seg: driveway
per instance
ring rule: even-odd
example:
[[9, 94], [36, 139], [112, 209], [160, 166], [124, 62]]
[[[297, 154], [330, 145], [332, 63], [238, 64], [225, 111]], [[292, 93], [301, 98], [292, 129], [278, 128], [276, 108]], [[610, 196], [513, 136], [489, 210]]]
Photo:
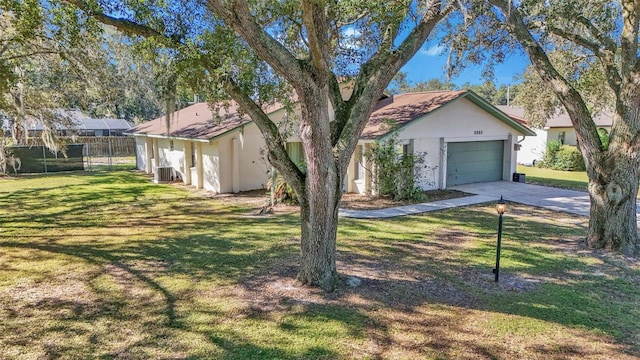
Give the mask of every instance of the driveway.
[[505, 200], [548, 209], [557, 211], [561, 211], [588, 217], [590, 207], [589, 196], [587, 192], [576, 191], [536, 185], [516, 182], [502, 181], [497, 182], [477, 183], [454, 186], [448, 189], [457, 190], [473, 194], [481, 195], [498, 199], [502, 196]]
[[[475, 195], [466, 197], [426, 203], [376, 210], [352, 210], [340, 209], [339, 215], [343, 217], [376, 219], [416, 214], [456, 207], [471, 205], [498, 200], [501, 196], [506, 200], [519, 203], [588, 217], [590, 208], [589, 194], [585, 192], [516, 182], [503, 181], [467, 184], [450, 187], [449, 189], [461, 191]], [[640, 227], [640, 215], [638, 221]]]

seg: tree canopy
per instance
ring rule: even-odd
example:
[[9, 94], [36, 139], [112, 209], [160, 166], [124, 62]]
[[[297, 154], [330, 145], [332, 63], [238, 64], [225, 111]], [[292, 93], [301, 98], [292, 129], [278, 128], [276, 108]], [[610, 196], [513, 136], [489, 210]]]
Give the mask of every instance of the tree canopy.
[[[547, 117], [558, 110], [558, 104], [569, 115], [576, 132], [578, 147], [584, 158], [588, 176], [591, 208], [587, 243], [593, 247], [620, 250], [628, 254], [640, 254], [640, 239], [637, 231], [636, 198], [638, 190], [640, 159], [640, 63], [638, 44], [640, 12], [640, 0], [603, 1], [597, 0], [582, 2], [571, 0], [562, 0], [549, 3], [530, 0], [515, 2], [507, 0], [471, 0], [465, 8], [475, 21], [461, 24], [456, 34], [464, 34], [468, 37], [458, 42], [460, 58], [474, 59], [479, 54], [492, 52], [499, 59], [515, 49], [522, 49], [531, 61], [532, 67], [524, 76], [527, 81], [536, 85], [529, 88], [528, 96], [523, 101], [529, 110], [528, 116], [540, 124]], [[608, 146], [604, 146], [598, 133], [594, 118], [602, 108], [612, 112], [613, 121]]]
[[[437, 24], [457, 7], [456, 2], [408, 1], [385, 3], [374, 1], [251, 1], [244, 0], [195, 2], [99, 1], [68, 0], [82, 21], [67, 17], [69, 28], [96, 21], [113, 26], [133, 37], [144, 48], [160, 57], [169, 57], [175, 74], [167, 79], [168, 90], [179, 75], [186, 81], [197, 81], [210, 100], [233, 100], [249, 115], [265, 136], [269, 161], [281, 172], [295, 191], [301, 204], [301, 266], [298, 278], [302, 283], [319, 285], [330, 292], [336, 285], [335, 246], [338, 208], [343, 178], [361, 132], [381, 95], [394, 75], [421, 47]], [[307, 172], [302, 172], [288, 156], [285, 146], [287, 134], [263, 112], [263, 106], [277, 101], [289, 104], [288, 108], [296, 112], [298, 119], [297, 131], [303, 143]], [[352, 92], [344, 100], [340, 82], [348, 79]]]

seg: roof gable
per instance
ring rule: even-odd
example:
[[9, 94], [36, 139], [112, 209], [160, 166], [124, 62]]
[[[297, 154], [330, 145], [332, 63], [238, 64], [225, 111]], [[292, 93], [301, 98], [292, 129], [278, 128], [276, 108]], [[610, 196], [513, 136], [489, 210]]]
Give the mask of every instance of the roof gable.
[[362, 134], [361, 139], [379, 139], [389, 135], [432, 112], [436, 111], [464, 97], [497, 119], [525, 135], [534, 136], [534, 132], [519, 121], [507, 115], [470, 90], [458, 90], [456, 91], [434, 91], [402, 94], [380, 100], [377, 107], [372, 114]]

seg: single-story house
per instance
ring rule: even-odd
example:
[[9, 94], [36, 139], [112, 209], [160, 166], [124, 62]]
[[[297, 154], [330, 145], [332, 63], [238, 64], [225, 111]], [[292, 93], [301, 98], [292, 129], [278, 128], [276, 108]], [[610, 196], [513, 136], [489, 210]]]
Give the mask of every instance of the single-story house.
[[[367, 148], [376, 142], [396, 134], [406, 153], [421, 153], [425, 158], [423, 177], [418, 181], [423, 189], [441, 189], [458, 184], [511, 179], [516, 169], [516, 145], [525, 136], [535, 136], [534, 132], [521, 123], [508, 116], [471, 91], [436, 91], [386, 96], [381, 98], [364, 131], [351, 161], [343, 190], [362, 194], [374, 191], [370, 162], [365, 156]], [[264, 140], [259, 130], [247, 115], [241, 115], [233, 104], [213, 112], [207, 103], [198, 103], [171, 114], [137, 126], [129, 132], [136, 138], [137, 168], [157, 175], [170, 169], [172, 179], [181, 179], [184, 183], [219, 193], [234, 192], [265, 188], [270, 167], [266, 160]], [[288, 150], [294, 162], [301, 159], [301, 144], [295, 135], [288, 139]], [[277, 123], [285, 116], [285, 109], [274, 106], [265, 111]], [[396, 126], [387, 126], [392, 121]]]
[[[107, 136], [123, 136], [124, 132], [131, 129], [136, 125], [124, 119], [106, 118], [94, 118], [87, 116], [77, 109], [59, 110], [57, 116], [61, 119], [55, 123], [56, 130], [60, 136], [69, 136], [73, 134], [80, 136], [100, 137]], [[42, 134], [43, 128], [42, 122], [36, 118], [30, 117], [24, 122], [24, 126], [30, 137], [38, 137]], [[4, 118], [2, 121], [2, 127], [8, 137], [12, 130], [8, 119]]]
[[[232, 103], [213, 111], [206, 102], [194, 104], [171, 114], [168, 119], [164, 116], [137, 126], [129, 132], [136, 138], [136, 168], [158, 176], [157, 168], [171, 168], [170, 179], [181, 179], [185, 184], [219, 193], [237, 192], [265, 188], [268, 180], [268, 172], [271, 168], [266, 159], [266, 146], [260, 131], [247, 115], [239, 113], [236, 105]], [[266, 110], [275, 122], [280, 120], [285, 114], [284, 108], [272, 107]]]
[[[534, 129], [536, 136], [526, 138], [521, 143], [521, 149], [518, 155], [518, 163], [527, 165], [531, 165], [543, 158], [546, 150], [546, 145], [549, 140], [557, 140], [562, 144], [576, 146], [577, 142], [575, 130], [567, 113], [563, 111], [557, 113], [548, 119], [544, 127], [540, 129]], [[606, 112], [602, 112], [595, 117], [594, 121], [598, 129], [602, 129], [608, 133], [611, 129], [613, 121], [612, 115]], [[526, 121], [524, 108], [519, 106], [514, 106], [498, 105], [497, 108], [514, 118], [522, 119]]]

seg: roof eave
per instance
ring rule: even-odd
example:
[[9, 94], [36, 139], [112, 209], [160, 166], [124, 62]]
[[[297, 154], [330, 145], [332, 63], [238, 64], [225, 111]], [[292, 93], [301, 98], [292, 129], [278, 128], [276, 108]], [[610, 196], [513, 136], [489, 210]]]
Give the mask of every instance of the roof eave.
[[465, 95], [467, 91], [461, 92], [455, 97], [443, 104], [434, 109], [424, 113], [408, 121], [401, 125], [391, 129], [386, 133], [379, 136], [371, 136], [377, 140], [385, 140], [391, 136], [391, 135], [412, 123], [430, 114], [437, 112], [437, 111], [446, 107], [450, 104], [461, 98]]

